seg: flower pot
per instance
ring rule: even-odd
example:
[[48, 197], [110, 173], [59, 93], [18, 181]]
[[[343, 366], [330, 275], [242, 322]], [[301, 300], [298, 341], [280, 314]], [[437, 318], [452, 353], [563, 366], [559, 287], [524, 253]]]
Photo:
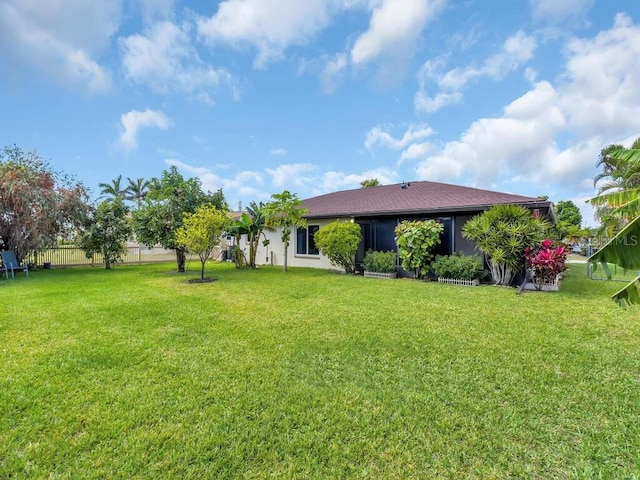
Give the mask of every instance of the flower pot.
[[[550, 281], [545, 281], [539, 291], [559, 291], [559, 285], [562, 275], [558, 274], [555, 279], [556, 280]], [[525, 285], [525, 290], [537, 290], [536, 286], [534, 282], [527, 282]]]

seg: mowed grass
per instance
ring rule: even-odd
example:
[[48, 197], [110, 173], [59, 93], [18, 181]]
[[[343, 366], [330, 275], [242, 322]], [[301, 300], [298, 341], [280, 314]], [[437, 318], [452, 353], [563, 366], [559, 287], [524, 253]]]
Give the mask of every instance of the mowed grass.
[[190, 284], [185, 281], [198, 275], [196, 264], [188, 274], [172, 274], [173, 264], [40, 271], [0, 283], [4, 301], [0, 315], [0, 478], [300, 478], [638, 478], [640, 474], [640, 317], [638, 309], [621, 310], [608, 298], [621, 284], [585, 279], [585, 265], [573, 265], [558, 293], [527, 292], [518, 297], [513, 289], [485, 286], [469, 288], [406, 280], [368, 279], [309, 269], [264, 268], [240, 271], [228, 264], [207, 265], [207, 275], [219, 278], [211, 284]]

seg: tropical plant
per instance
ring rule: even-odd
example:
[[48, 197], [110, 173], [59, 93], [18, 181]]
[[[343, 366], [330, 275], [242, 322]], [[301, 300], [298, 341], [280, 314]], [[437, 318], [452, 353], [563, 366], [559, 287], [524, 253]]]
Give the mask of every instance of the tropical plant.
[[533, 247], [543, 240], [549, 227], [548, 222], [539, 217], [535, 217], [528, 209], [520, 205], [506, 204], [499, 204], [472, 218], [463, 227], [463, 237], [476, 242], [476, 248], [483, 252], [490, 269], [493, 281], [496, 285], [509, 286], [517, 272], [524, 268], [524, 252], [527, 247]]
[[306, 220], [302, 217], [306, 214], [306, 209], [302, 207], [302, 201], [298, 199], [296, 194], [292, 194], [286, 190], [279, 194], [274, 194], [271, 196], [272, 200], [266, 204], [265, 208], [266, 224], [271, 227], [281, 227], [281, 239], [283, 243], [284, 251], [283, 271], [287, 272], [288, 256], [288, 250], [292, 229], [306, 226]]
[[119, 175], [109, 183], [99, 183], [98, 185], [101, 189], [100, 194], [102, 195], [98, 198], [103, 198], [108, 200], [112, 200], [118, 197], [124, 198], [127, 192], [127, 188], [122, 188], [122, 175]]
[[343, 269], [348, 274], [352, 274], [356, 272], [355, 257], [356, 253], [361, 240], [361, 230], [358, 224], [350, 222], [344, 222], [336, 221], [318, 230], [314, 236], [315, 244], [321, 254], [325, 255], [333, 265]]
[[[616, 235], [595, 254], [588, 259], [596, 269], [599, 262], [609, 278], [611, 278], [611, 273], [608, 267], [609, 262], [620, 266], [624, 269], [640, 269], [640, 187], [633, 180], [635, 174], [630, 173], [640, 168], [640, 148], [631, 149], [616, 149], [609, 152], [610, 159], [627, 163], [626, 173], [630, 181], [621, 183], [621, 187], [611, 192], [605, 192], [590, 200], [593, 205], [607, 207], [613, 218], [620, 218], [626, 225]], [[630, 304], [640, 304], [640, 276], [613, 295], [613, 299], [623, 306]], [[640, 147], [636, 141], [633, 147]]]
[[[264, 202], [257, 203], [252, 201], [238, 219], [233, 222], [230, 228], [236, 237], [236, 253], [240, 254], [239, 247], [240, 236], [246, 233], [249, 246], [249, 257], [246, 264], [251, 268], [257, 268], [256, 260], [257, 252], [261, 238], [267, 240], [263, 232], [266, 229], [270, 230], [273, 228], [266, 224], [266, 211]], [[236, 255], [236, 263], [238, 261], [239, 255]]]
[[150, 187], [144, 203], [141, 207], [133, 212], [133, 219], [135, 232], [139, 241], [148, 246], [152, 246], [159, 243], [165, 248], [175, 250], [178, 270], [180, 272], [185, 272], [186, 248], [177, 242], [176, 231], [182, 226], [184, 213], [194, 213], [201, 205], [212, 205], [221, 210], [229, 210], [221, 190], [213, 194], [202, 192], [200, 179], [195, 178], [185, 179], [173, 165], [169, 170], [164, 171], [160, 179], [155, 178], [150, 181]]
[[222, 240], [222, 235], [228, 226], [230, 221], [227, 211], [219, 210], [215, 206], [207, 205], [202, 205], [193, 213], [183, 213], [183, 223], [176, 233], [176, 239], [178, 244], [186, 248], [189, 252], [196, 253], [199, 257], [201, 261], [201, 274], [200, 279], [204, 281], [204, 271], [206, 261], [210, 256], [215, 247], [219, 246]]
[[18, 262], [22, 263], [28, 254], [56, 244], [57, 238], [73, 238], [77, 232], [87, 227], [88, 217], [92, 209], [89, 204], [88, 192], [84, 185], [63, 174], [54, 171], [44, 159], [35, 151], [25, 152], [17, 146], [3, 148], [0, 152], [0, 247], [15, 251]]
[[482, 258], [478, 255], [466, 255], [461, 252], [457, 252], [449, 256], [436, 255], [435, 260], [431, 265], [431, 268], [437, 277], [444, 278], [462, 280], [471, 280], [480, 279], [487, 273], [483, 269], [483, 263]]
[[149, 190], [151, 183], [143, 178], [139, 177], [135, 180], [130, 179], [132, 178], [127, 177], [128, 184], [125, 191], [124, 199], [130, 201], [135, 202], [136, 208], [140, 208], [142, 202], [146, 196]]
[[237, 219], [231, 222], [231, 224], [227, 227], [226, 232], [228, 236], [232, 236], [234, 239], [233, 246], [233, 250], [232, 257], [235, 263], [236, 268], [243, 268], [246, 264], [246, 259], [244, 253], [240, 248], [240, 241], [242, 236], [248, 233], [247, 229], [243, 223], [239, 221], [241, 219]]
[[396, 264], [397, 253], [393, 251], [378, 251], [368, 250], [365, 255], [363, 262], [364, 271], [388, 274], [389, 273], [396, 273], [397, 269]]
[[[610, 145], [601, 151], [597, 166], [602, 167], [602, 172], [594, 178], [594, 187], [603, 180], [607, 181], [600, 185], [597, 196], [590, 201], [596, 208], [596, 218], [600, 220], [602, 226], [601, 233], [606, 233], [607, 237], [612, 237], [624, 227], [637, 214], [638, 208], [637, 199], [640, 186], [640, 162], [636, 152], [640, 151], [640, 137], [627, 149], [620, 145]], [[625, 193], [620, 197], [620, 192], [634, 192], [636, 193], [629, 198]], [[636, 201], [628, 205], [622, 205], [628, 200], [635, 197]]]
[[409, 271], [413, 271], [415, 278], [422, 278], [426, 275], [431, 261], [433, 257], [432, 252], [433, 247], [440, 243], [440, 236], [444, 228], [442, 224], [435, 220], [410, 221], [406, 220], [396, 226], [395, 231], [395, 240], [398, 246], [398, 254], [401, 260], [403, 269]]
[[85, 252], [88, 258], [92, 258], [95, 253], [102, 253], [104, 260], [106, 269], [111, 269], [111, 264], [120, 261], [125, 252], [125, 243], [132, 231], [127, 215], [129, 211], [121, 197], [117, 196], [112, 200], [106, 200], [101, 203], [96, 210], [92, 225], [87, 232], [80, 237], [79, 245]]
[[544, 285], [555, 281], [558, 275], [562, 274], [566, 269], [565, 261], [566, 263], [567, 251], [563, 246], [554, 246], [552, 240], [546, 239], [538, 247], [527, 247], [524, 252], [527, 268], [531, 269], [532, 279], [535, 286], [536, 290], [541, 290]]

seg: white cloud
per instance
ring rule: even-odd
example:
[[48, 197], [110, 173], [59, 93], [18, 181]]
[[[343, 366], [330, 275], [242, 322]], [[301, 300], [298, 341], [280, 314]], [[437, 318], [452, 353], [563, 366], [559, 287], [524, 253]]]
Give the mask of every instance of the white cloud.
[[314, 181], [311, 174], [317, 171], [317, 167], [314, 165], [306, 163], [300, 163], [296, 164], [284, 164], [280, 165], [274, 169], [267, 168], [265, 170], [269, 175], [274, 186], [291, 188], [291, 184], [296, 187], [306, 186]]
[[324, 92], [328, 94], [332, 94], [335, 92], [337, 85], [337, 79], [339, 78], [341, 71], [345, 69], [348, 65], [348, 59], [346, 54], [342, 53], [338, 53], [332, 58], [327, 61], [325, 66], [320, 75], [320, 81]]
[[272, 149], [270, 152], [271, 155], [278, 156], [284, 156], [288, 153], [286, 149], [282, 148], [275, 148], [277, 149]]
[[25, 69], [38, 71], [68, 87], [78, 87], [90, 93], [99, 93], [107, 91], [111, 86], [111, 79], [108, 70], [97, 62], [96, 57], [108, 44], [111, 37], [118, 28], [121, 15], [121, 1], [99, 0], [87, 3], [83, 0], [52, 0], [45, 2], [37, 0], [7, 0], [0, 4], [0, 57], [4, 57], [9, 65], [18, 71]]
[[595, 0], [529, 0], [531, 5], [534, 17], [547, 20], [553, 22], [559, 21], [571, 16], [580, 15], [585, 13], [590, 9]]
[[[489, 189], [502, 182], [520, 183], [529, 187], [538, 186], [538, 194], [556, 190], [565, 195], [571, 190], [587, 197], [597, 170], [595, 165], [599, 151], [608, 144], [636, 138], [640, 133], [640, 81], [636, 60], [640, 55], [640, 30], [626, 15], [617, 15], [612, 28], [587, 39], [574, 39], [567, 42], [565, 52], [567, 59], [564, 70], [555, 86], [546, 80], [535, 83], [531, 90], [506, 106], [500, 116], [480, 119], [472, 123], [459, 139], [448, 143], [418, 164], [416, 171], [420, 179], [453, 181], [460, 180]], [[558, 144], [561, 138], [566, 144]]]
[[170, 17], [173, 11], [174, 4], [174, 0], [138, 0], [142, 13], [143, 19], [149, 23], [159, 18], [166, 18]]
[[575, 39], [569, 42], [566, 48], [566, 52], [569, 58], [560, 88], [562, 95], [562, 105], [571, 121], [572, 129], [582, 138], [599, 135], [605, 138], [618, 137], [635, 134], [640, 130], [640, 71], [637, 67], [637, 62], [640, 57], [640, 27], [634, 25], [629, 17], [620, 13], [615, 19], [614, 25], [610, 30], [602, 31], [594, 39]]
[[428, 142], [423, 143], [415, 143], [410, 145], [407, 149], [402, 152], [401, 157], [401, 161], [412, 160], [420, 159], [425, 157], [427, 153], [434, 149], [432, 144]]
[[132, 110], [122, 115], [120, 120], [123, 131], [119, 140], [121, 145], [128, 149], [135, 149], [137, 146], [137, 135], [140, 129], [147, 128], [158, 128], [164, 130], [168, 129], [172, 124], [171, 120], [162, 112], [147, 109], [143, 111]]
[[443, 0], [383, 0], [381, 5], [374, 7], [368, 30], [358, 37], [350, 52], [351, 62], [356, 65], [369, 62], [384, 54], [396, 56], [400, 55], [405, 57], [412, 53], [415, 42], [428, 21], [436, 15], [444, 4]]
[[365, 149], [370, 150], [376, 146], [380, 146], [396, 150], [404, 149], [416, 141], [424, 139], [430, 136], [434, 133], [433, 129], [427, 125], [423, 124], [409, 125], [407, 129], [400, 139], [395, 138], [387, 131], [380, 127], [373, 127], [367, 134], [365, 141]]
[[[462, 100], [462, 91], [470, 81], [485, 77], [498, 81], [531, 59], [537, 46], [536, 39], [520, 31], [505, 40], [502, 47], [501, 51], [490, 56], [479, 67], [473, 66], [452, 69], [442, 74], [441, 69], [445, 61], [444, 56], [426, 63], [421, 67], [418, 77], [420, 88], [414, 99], [414, 106], [417, 112], [434, 112], [445, 106], [458, 103]], [[440, 90], [434, 95], [430, 96], [427, 92], [428, 86], [434, 82]]]
[[381, 184], [391, 184], [398, 181], [396, 173], [390, 169], [384, 168], [378, 168], [355, 174], [346, 174], [342, 172], [330, 171], [324, 173], [319, 184], [314, 186], [315, 191], [314, 194], [318, 194], [332, 192], [340, 190], [360, 188], [360, 183], [365, 180], [370, 179], [378, 179]]
[[540, 82], [529, 92], [505, 107], [503, 116], [496, 118], [486, 118], [475, 121], [459, 140], [446, 144], [442, 151], [420, 163], [417, 168], [417, 173], [420, 179], [441, 179], [445, 176], [459, 177], [464, 174], [474, 184], [489, 188], [503, 174], [514, 176], [541, 172], [555, 156], [555, 138], [565, 127], [565, 119], [557, 105], [557, 97], [554, 88], [547, 82]]
[[461, 102], [463, 97], [461, 92], [454, 92], [450, 93], [440, 92], [433, 97], [428, 97], [424, 91], [418, 91], [414, 99], [414, 107], [417, 112], [421, 112], [432, 113], [437, 111], [446, 106], [456, 104]]
[[264, 182], [263, 177], [259, 172], [253, 171], [242, 171], [236, 174], [232, 177], [225, 178], [215, 173], [213, 169], [208, 167], [199, 167], [174, 159], [166, 159], [165, 163], [170, 166], [174, 166], [186, 173], [198, 178], [201, 182], [202, 190], [214, 192], [221, 188], [232, 209], [236, 207], [238, 201], [245, 199], [257, 201], [269, 199], [269, 195], [260, 188]]
[[123, 65], [127, 77], [136, 83], [149, 85], [156, 92], [165, 93], [176, 91], [189, 93], [197, 92], [196, 98], [207, 104], [214, 103], [206, 90], [223, 85], [231, 85], [233, 81], [231, 74], [223, 69], [216, 69], [204, 64], [191, 44], [190, 29], [187, 24], [177, 25], [167, 20], [154, 25], [144, 34], [137, 34], [121, 39], [121, 47], [123, 51]]
[[198, 23], [198, 32], [210, 43], [222, 42], [235, 46], [250, 45], [258, 51], [253, 65], [262, 69], [269, 63], [282, 57], [285, 50], [292, 45], [302, 45], [306, 43], [329, 24], [332, 14], [342, 6], [340, 0], [272, 0], [268, 2], [261, 0], [227, 0], [220, 3], [216, 14], [208, 18], [199, 18]]

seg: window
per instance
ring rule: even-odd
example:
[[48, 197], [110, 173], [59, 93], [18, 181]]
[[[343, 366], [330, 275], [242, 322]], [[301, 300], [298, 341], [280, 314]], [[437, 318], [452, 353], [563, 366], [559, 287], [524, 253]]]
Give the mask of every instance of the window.
[[296, 254], [301, 255], [319, 255], [319, 251], [315, 245], [314, 236], [319, 229], [319, 225], [308, 225], [306, 228], [302, 227], [298, 228], [296, 233], [297, 237], [296, 248]]

